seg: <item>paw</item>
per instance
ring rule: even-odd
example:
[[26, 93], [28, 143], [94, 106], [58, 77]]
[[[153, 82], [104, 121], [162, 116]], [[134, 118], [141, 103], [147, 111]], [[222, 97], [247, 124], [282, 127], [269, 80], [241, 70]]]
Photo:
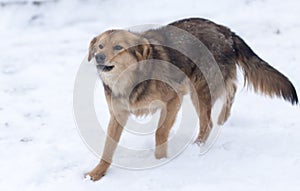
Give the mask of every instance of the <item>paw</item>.
[[224, 125], [224, 124], [226, 120], [224, 119], [220, 119], [219, 117], [217, 124], [221, 126]]
[[105, 172], [97, 169], [95, 169], [92, 171], [84, 174], [84, 177], [93, 181], [97, 181], [101, 179], [105, 174]]
[[106, 172], [110, 165], [111, 164], [101, 159], [100, 163], [94, 168], [91, 172], [87, 173], [84, 174], [84, 177], [87, 178], [89, 177], [91, 181], [96, 181], [102, 178], [106, 173]]
[[200, 147], [204, 146], [206, 141], [202, 138], [200, 137], [199, 137], [193, 142], [196, 144]]
[[156, 149], [155, 152], [155, 158], [158, 159], [167, 158], [167, 150], [166, 149], [158, 148], [160, 149]]

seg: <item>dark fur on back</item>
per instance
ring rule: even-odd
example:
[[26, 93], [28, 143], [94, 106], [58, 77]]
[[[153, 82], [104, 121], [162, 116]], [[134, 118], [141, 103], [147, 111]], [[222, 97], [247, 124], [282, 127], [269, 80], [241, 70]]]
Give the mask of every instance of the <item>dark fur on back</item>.
[[[198, 18], [191, 18], [189, 19], [180, 20], [170, 24], [167, 26], [174, 26], [186, 31], [200, 40], [209, 50], [213, 55], [217, 63], [222, 67], [222, 71], [225, 82], [225, 84], [227, 79], [236, 79], [236, 73], [232, 71], [236, 64], [240, 66], [244, 72], [245, 82], [253, 87], [255, 92], [260, 92], [272, 97], [275, 96], [282, 97], [293, 104], [298, 104], [298, 98], [294, 87], [287, 77], [286, 77], [274, 68], [257, 56], [247, 44], [238, 36], [226, 27], [219, 25], [207, 20]], [[183, 71], [187, 75], [190, 77], [194, 75], [201, 77], [201, 73], [194, 63], [193, 63], [187, 58], [179, 52], [166, 47], [160, 47], [152, 45], [153, 49], [153, 53], [152, 58], [157, 59], [163, 59], [167, 60]], [[147, 31], [142, 36], [146, 38], [151, 42], [152, 39], [162, 41], [175, 40], [170, 38], [170, 35], [165, 34], [165, 27], [160, 29]], [[164, 55], [159, 55], [162, 51]], [[221, 66], [225, 64], [225, 68]]]

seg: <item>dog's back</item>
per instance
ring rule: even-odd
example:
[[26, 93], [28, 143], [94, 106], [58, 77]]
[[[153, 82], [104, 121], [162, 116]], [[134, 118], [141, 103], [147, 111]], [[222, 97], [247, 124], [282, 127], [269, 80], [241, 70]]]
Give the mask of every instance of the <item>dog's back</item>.
[[272, 97], [274, 96], [281, 97], [293, 104], [298, 104], [298, 98], [294, 87], [287, 77], [286, 77], [274, 68], [257, 56], [251, 48], [238, 36], [226, 27], [219, 25], [207, 20], [198, 18], [191, 18], [177, 21], [168, 25], [177, 27], [193, 35], [201, 41], [209, 50], [213, 55], [218, 65], [222, 65], [221, 70], [226, 84], [226, 80], [235, 80], [236, 76], [235, 65], [238, 64], [242, 69], [244, 71], [245, 83], [252, 85], [255, 92], [260, 92]]

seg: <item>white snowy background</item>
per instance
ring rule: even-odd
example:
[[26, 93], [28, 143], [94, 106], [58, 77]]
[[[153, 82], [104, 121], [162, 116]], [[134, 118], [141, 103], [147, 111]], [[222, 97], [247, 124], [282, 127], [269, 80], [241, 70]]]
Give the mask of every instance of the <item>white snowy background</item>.
[[[147, 170], [134, 171], [111, 167], [106, 176], [96, 183], [83, 179], [83, 174], [94, 167], [99, 160], [85, 146], [78, 133], [74, 119], [72, 101], [75, 76], [81, 62], [86, 55], [89, 42], [94, 36], [110, 28], [125, 28], [131, 26], [145, 24], [165, 24], [182, 18], [193, 17], [204, 17], [229, 27], [244, 39], [254, 50], [261, 57], [290, 78], [299, 93], [300, 91], [300, 12], [300, 2], [296, 0], [186, 0], [182, 1], [152, 0], [145, 1], [131, 0], [101, 0], [51, 1], [38, 6], [31, 3], [25, 4], [15, 4], [16, 1], [2, 0], [0, 4], [0, 191], [28, 191], [79, 190], [103, 190], [107, 191], [126, 190], [134, 191], [163, 190], [248, 191], [279, 190], [300, 191], [300, 106], [294, 106], [279, 99], [270, 99], [250, 92], [240, 86], [234, 103], [231, 117], [221, 130], [219, 138], [211, 149], [206, 155], [200, 156], [198, 146], [190, 145], [180, 156], [163, 166]], [[103, 96], [100, 107], [106, 107]], [[109, 118], [108, 113], [103, 113], [104, 117]], [[1, 3], [8, 2], [13, 4]]]

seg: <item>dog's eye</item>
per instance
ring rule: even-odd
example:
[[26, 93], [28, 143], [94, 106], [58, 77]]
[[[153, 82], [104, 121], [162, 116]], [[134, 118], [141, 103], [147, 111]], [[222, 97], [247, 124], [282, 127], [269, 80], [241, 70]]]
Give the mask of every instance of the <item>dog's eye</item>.
[[99, 47], [101, 49], [103, 49], [103, 45], [100, 44]]
[[117, 45], [112, 48], [115, 50], [119, 50], [123, 49], [123, 47], [119, 45]]

